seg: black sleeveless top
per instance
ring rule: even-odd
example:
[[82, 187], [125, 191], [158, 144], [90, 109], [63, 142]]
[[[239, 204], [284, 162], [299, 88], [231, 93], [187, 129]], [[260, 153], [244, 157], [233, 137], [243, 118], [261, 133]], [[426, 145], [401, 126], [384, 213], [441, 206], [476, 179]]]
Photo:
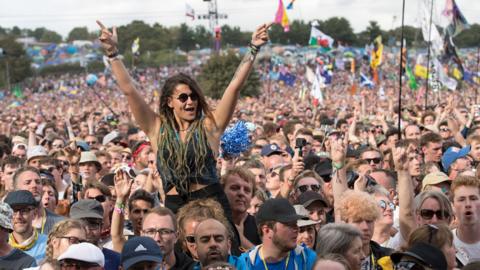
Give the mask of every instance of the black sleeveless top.
[[[216, 160], [212, 150], [206, 139], [205, 142], [205, 148], [207, 149], [204, 167], [201, 171], [195, 164], [195, 158], [197, 154], [194, 148], [194, 143], [199, 143], [199, 133], [204, 131], [198, 131], [197, 129], [187, 142], [186, 151], [187, 165], [190, 171], [186, 178], [186, 181], [182, 183], [182, 179], [180, 179], [174, 169], [175, 168], [174, 159], [171, 158], [174, 154], [167, 149], [158, 149], [157, 154], [157, 168], [162, 179], [165, 194], [174, 187], [175, 187], [179, 195], [183, 195], [184, 196], [188, 194], [188, 190], [191, 183], [206, 185], [214, 184], [219, 182], [216, 167]], [[176, 136], [176, 144], [174, 148], [179, 147], [182, 142], [177, 131]], [[160, 155], [163, 155], [164, 160], [166, 160], [168, 166], [163, 166], [160, 163]]]

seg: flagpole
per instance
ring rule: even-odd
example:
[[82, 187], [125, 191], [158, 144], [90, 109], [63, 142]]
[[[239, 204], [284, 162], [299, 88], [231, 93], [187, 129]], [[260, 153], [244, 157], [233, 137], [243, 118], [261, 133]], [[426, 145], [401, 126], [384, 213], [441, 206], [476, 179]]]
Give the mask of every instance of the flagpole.
[[431, 40], [431, 30], [432, 26], [433, 10], [434, 0], [431, 0], [430, 20], [429, 23], [429, 34], [427, 48], [427, 73], [426, 84], [425, 99], [424, 110], [427, 110], [428, 102], [429, 79], [430, 65], [430, 60]]
[[401, 33], [401, 42], [400, 55], [399, 76], [399, 86], [398, 107], [398, 136], [400, 140], [401, 138], [401, 133], [402, 135], [401, 129], [402, 109], [402, 66], [401, 62], [403, 58], [404, 49], [403, 51], [403, 49], [405, 45], [404, 42], [404, 24], [405, 4], [405, 0], [403, 0], [402, 8], [402, 12]]

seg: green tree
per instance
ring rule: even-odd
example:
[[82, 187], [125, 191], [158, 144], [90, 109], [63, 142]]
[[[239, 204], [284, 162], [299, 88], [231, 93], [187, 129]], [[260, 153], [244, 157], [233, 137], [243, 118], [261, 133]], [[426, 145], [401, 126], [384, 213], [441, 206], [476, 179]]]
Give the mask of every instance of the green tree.
[[307, 45], [310, 33], [310, 25], [301, 20], [294, 20], [290, 25], [290, 31], [285, 33], [282, 26], [277, 24], [273, 25], [269, 33], [272, 43], [276, 43], [292, 45]]
[[319, 29], [326, 34], [332, 37], [336, 41], [340, 41], [347, 44], [351, 45], [356, 43], [357, 39], [356, 35], [354, 33], [349, 21], [342, 17], [333, 17], [324, 21], [320, 21]]
[[[206, 95], [216, 99], [221, 98], [225, 90], [235, 73], [241, 60], [236, 54], [230, 51], [227, 55], [215, 55], [211, 57], [207, 63], [203, 66], [202, 71], [199, 77], [199, 82]], [[259, 74], [253, 69], [249, 76], [240, 93], [241, 96], [258, 96], [260, 87]]]
[[478, 47], [480, 44], [479, 45], [480, 37], [480, 25], [475, 23], [471, 25], [469, 29], [467, 29], [462, 32], [457, 36], [454, 39], [455, 44], [460, 47]]
[[[423, 40], [421, 30], [422, 29], [411, 26], [406, 25], [405, 27], [404, 25], [404, 38], [406, 41], [407, 46], [418, 46], [423, 45]], [[388, 36], [393, 36], [397, 42], [401, 40], [401, 27], [398, 27], [394, 29], [389, 31], [388, 32]]]
[[8, 37], [0, 40], [0, 48], [2, 48], [4, 52], [4, 55], [0, 57], [0, 88], [4, 88], [7, 84], [6, 67], [7, 61], [9, 67], [10, 83], [12, 84], [17, 83], [22, 81], [26, 78], [32, 75], [32, 71], [30, 66], [31, 62], [21, 44], [15, 42], [14, 37]]
[[242, 32], [239, 27], [235, 26], [236, 27], [231, 27], [227, 25], [225, 25], [221, 27], [221, 29], [222, 43], [223, 47], [231, 47], [246, 46], [251, 39], [251, 33], [247, 32]]
[[178, 29], [177, 35], [176, 38], [176, 47], [177, 47], [184, 51], [189, 51], [195, 48], [195, 45], [194, 32], [187, 24], [183, 23], [182, 23]]
[[195, 26], [194, 33], [195, 47], [202, 48], [211, 47], [212, 39], [212, 35], [203, 25]]
[[43, 42], [54, 43], [58, 43], [62, 42], [62, 36], [56, 32], [54, 31], [49, 30], [45, 30], [42, 35], [39, 41]]
[[68, 42], [71, 42], [75, 40], [88, 40], [90, 37], [87, 27], [74, 27], [69, 33], [67, 39]]

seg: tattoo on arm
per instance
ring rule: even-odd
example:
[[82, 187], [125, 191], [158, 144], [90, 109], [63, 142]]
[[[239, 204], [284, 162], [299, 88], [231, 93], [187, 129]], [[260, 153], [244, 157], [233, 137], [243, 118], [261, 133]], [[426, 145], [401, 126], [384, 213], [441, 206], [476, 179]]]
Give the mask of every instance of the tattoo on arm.
[[249, 62], [254, 62], [255, 58], [256, 58], [256, 54], [252, 54], [250, 50], [249, 49], [240, 63], [232, 79], [233, 80], [235, 80], [238, 75], [238, 74], [244, 65]]

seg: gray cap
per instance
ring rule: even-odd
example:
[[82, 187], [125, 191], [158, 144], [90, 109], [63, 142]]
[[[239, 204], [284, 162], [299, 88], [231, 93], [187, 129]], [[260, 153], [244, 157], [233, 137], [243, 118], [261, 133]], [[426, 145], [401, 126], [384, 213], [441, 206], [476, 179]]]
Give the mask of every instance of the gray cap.
[[76, 219], [89, 218], [103, 219], [103, 217], [104, 211], [102, 206], [98, 201], [89, 199], [87, 200], [80, 200], [72, 205], [70, 211], [70, 218]]
[[[319, 221], [314, 221], [309, 218], [308, 220], [304, 220], [304, 219], [297, 220], [297, 223], [298, 227], [303, 227], [318, 224], [321, 222]], [[297, 204], [295, 205], [294, 206], [295, 210], [298, 215], [309, 217], [309, 212], [303, 205]]]
[[13, 211], [11, 207], [6, 203], [2, 202], [0, 202], [0, 227], [1, 227], [10, 231], [13, 231], [12, 218], [13, 220]]
[[28, 206], [35, 206], [35, 208], [38, 204], [31, 192], [30, 192], [26, 190], [16, 190], [18, 191], [13, 191], [8, 193], [4, 201], [6, 203], [11, 207], [14, 208], [14, 207], [19, 205]]

